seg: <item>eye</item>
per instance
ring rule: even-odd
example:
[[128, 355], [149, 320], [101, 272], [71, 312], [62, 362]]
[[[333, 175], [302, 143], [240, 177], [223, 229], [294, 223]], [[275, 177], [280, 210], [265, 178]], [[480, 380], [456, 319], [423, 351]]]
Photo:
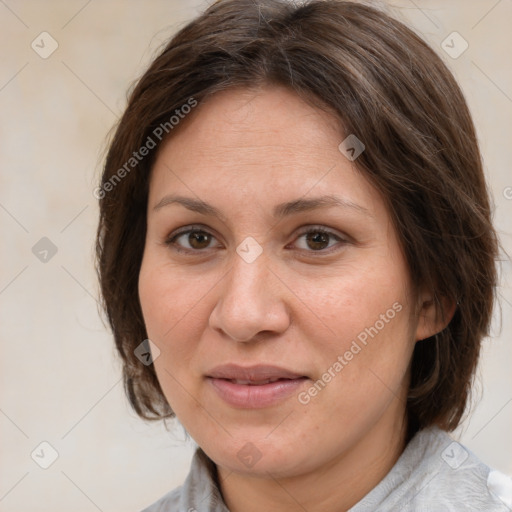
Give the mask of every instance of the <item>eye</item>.
[[[180, 252], [200, 252], [214, 247], [210, 244], [217, 239], [209, 232], [199, 227], [188, 227], [176, 233], [171, 234], [165, 243]], [[298, 244], [299, 249], [309, 252], [317, 252], [329, 253], [334, 251], [326, 250], [336, 245], [336, 243], [343, 245], [348, 241], [333, 232], [321, 227], [311, 227], [299, 234], [297, 240], [302, 242]]]
[[174, 234], [171, 234], [165, 243], [169, 246], [174, 246], [175, 249], [182, 252], [189, 252], [193, 251], [198, 252], [202, 250], [209, 249], [211, 242], [216, 238], [206, 230], [195, 227], [197, 228], [189, 228]]
[[333, 252], [331, 251], [324, 251], [336, 245], [335, 241], [343, 245], [348, 241], [333, 232], [320, 227], [311, 227], [298, 236], [297, 240], [303, 239], [302, 247], [298, 247], [301, 249], [308, 250], [308, 252]]

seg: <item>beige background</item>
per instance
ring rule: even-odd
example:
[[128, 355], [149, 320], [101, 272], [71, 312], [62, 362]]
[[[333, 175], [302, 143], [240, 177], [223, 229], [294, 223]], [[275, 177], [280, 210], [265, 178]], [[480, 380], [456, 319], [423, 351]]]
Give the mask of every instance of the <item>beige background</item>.
[[[208, 4], [201, 1], [156, 0], [144, 2], [112, 0], [72, 1], [0, 0], [0, 113], [0, 223], [2, 235], [0, 275], [0, 319], [2, 351], [0, 362], [0, 511], [85, 511], [123, 512], [140, 510], [185, 479], [193, 446], [185, 441], [181, 427], [166, 431], [162, 424], [145, 425], [129, 409], [121, 388], [119, 363], [115, 358], [111, 338], [97, 315], [97, 287], [92, 261], [97, 208], [92, 192], [99, 173], [106, 134], [124, 108], [126, 88], [139, 76], [161, 43]], [[409, 22], [438, 50], [460, 81], [475, 118], [496, 207], [496, 223], [507, 251], [512, 251], [512, 178], [511, 167], [512, 75], [510, 63], [512, 4], [511, 0], [397, 0], [398, 15]], [[463, 442], [488, 464], [512, 476], [512, 374], [510, 262], [503, 262], [502, 312], [497, 311], [493, 339], [486, 341], [479, 373], [481, 399], [458, 434]], [[453, 30], [461, 34], [470, 46], [457, 60], [449, 57], [440, 44]], [[59, 458], [45, 471], [30, 456], [42, 441], [48, 441], [58, 452]], [[30, 47], [33, 40], [45, 30], [58, 42], [58, 49], [45, 60]], [[43, 237], [49, 238], [58, 250], [46, 263], [39, 260], [31, 249]], [[49, 460], [50, 449], [36, 449], [40, 461]]]

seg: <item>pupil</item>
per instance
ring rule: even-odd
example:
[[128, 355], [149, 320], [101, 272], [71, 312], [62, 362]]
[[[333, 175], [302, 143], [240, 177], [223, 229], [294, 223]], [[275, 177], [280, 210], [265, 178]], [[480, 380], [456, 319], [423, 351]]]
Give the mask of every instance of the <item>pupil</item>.
[[307, 238], [308, 242], [312, 242], [311, 248], [316, 249], [320, 249], [324, 248], [328, 245], [328, 241], [329, 235], [325, 233], [318, 232], [316, 233], [308, 233]]
[[197, 232], [195, 233], [191, 233], [189, 236], [189, 242], [192, 247], [197, 248], [203, 248], [209, 245], [209, 235], [203, 232]]

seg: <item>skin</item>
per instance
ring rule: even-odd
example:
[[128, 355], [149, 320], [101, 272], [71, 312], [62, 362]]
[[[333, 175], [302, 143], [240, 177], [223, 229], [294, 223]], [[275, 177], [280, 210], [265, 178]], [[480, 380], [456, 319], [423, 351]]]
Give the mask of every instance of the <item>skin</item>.
[[[445, 327], [436, 322], [430, 295], [422, 290], [414, 296], [408, 269], [382, 196], [337, 148], [344, 138], [333, 118], [308, 104], [286, 88], [266, 86], [257, 90], [233, 89], [219, 93], [196, 108], [161, 147], [151, 174], [148, 208], [148, 228], [139, 280], [139, 296], [149, 337], [161, 351], [154, 364], [164, 394], [183, 426], [217, 466], [223, 497], [231, 512], [346, 510], [362, 499], [389, 471], [405, 447], [405, 401], [414, 342], [432, 335]], [[276, 405], [254, 410], [236, 408], [221, 400], [205, 377], [214, 366], [230, 362], [241, 365], [276, 364], [309, 377], [299, 391], [307, 391], [350, 347], [356, 336], [375, 323], [397, 302], [402, 308], [306, 405], [295, 394]], [[333, 194], [361, 208], [335, 206], [299, 212], [276, 221], [270, 213], [278, 203]], [[196, 212], [176, 203], [154, 208], [169, 193], [203, 200], [221, 210], [221, 218]], [[235, 249], [250, 235], [264, 250], [251, 264], [242, 259]], [[170, 244], [165, 243], [180, 228], [197, 225], [212, 236], [200, 239], [183, 235]], [[262, 458], [248, 468], [236, 455], [250, 441]], [[323, 245], [312, 242], [302, 233], [309, 227], [321, 227], [332, 232]]]

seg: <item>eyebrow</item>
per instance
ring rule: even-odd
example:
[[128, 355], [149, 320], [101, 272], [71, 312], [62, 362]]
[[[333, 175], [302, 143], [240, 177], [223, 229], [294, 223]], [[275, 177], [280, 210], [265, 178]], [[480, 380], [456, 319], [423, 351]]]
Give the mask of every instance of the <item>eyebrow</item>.
[[[325, 195], [313, 198], [301, 198], [276, 205], [273, 209], [272, 214], [274, 218], [279, 219], [295, 214], [310, 211], [316, 209], [333, 207], [335, 206], [347, 209], [352, 209], [369, 217], [373, 217], [369, 210], [357, 204], [337, 196], [331, 195]], [[212, 205], [201, 200], [193, 198], [177, 195], [166, 195], [154, 206], [153, 210], [157, 211], [164, 207], [174, 204], [179, 204], [192, 211], [205, 215], [215, 216], [219, 218], [223, 217], [220, 210]]]

